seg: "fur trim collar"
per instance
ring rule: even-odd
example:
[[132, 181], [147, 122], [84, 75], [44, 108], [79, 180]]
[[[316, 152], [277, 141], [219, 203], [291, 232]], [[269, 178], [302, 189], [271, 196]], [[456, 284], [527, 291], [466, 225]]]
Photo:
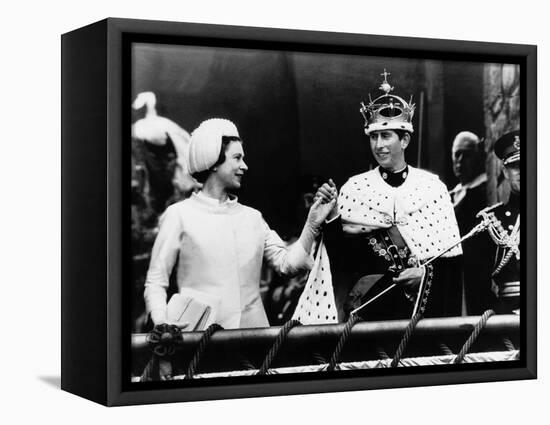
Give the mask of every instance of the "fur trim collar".
[[[415, 256], [421, 260], [425, 260], [437, 254], [460, 239], [459, 232], [454, 212], [447, 189], [437, 176], [426, 171], [409, 166], [409, 175], [402, 185], [394, 188], [383, 180], [377, 168], [350, 178], [340, 191], [338, 206], [342, 219], [343, 229], [347, 234], [365, 234], [380, 229], [387, 229], [394, 225], [398, 227], [405, 241]], [[454, 256], [462, 253], [460, 244], [444, 256]]]

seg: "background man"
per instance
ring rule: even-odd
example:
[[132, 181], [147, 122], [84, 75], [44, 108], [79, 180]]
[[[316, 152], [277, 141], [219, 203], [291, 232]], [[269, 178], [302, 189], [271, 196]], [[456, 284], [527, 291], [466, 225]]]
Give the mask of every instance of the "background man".
[[519, 131], [514, 131], [504, 135], [495, 142], [494, 151], [497, 157], [502, 160], [504, 166], [503, 173], [510, 186], [510, 196], [507, 203], [494, 209], [493, 213], [498, 221], [494, 228], [489, 233], [496, 246], [495, 262], [492, 277], [498, 288], [498, 299], [495, 309], [497, 313], [518, 313], [520, 305], [520, 181], [520, 136]]
[[[463, 131], [456, 135], [452, 148], [453, 171], [459, 182], [450, 192], [461, 236], [467, 234], [479, 221], [475, 214], [487, 206], [487, 175], [485, 171], [485, 152], [483, 144], [473, 132]], [[495, 296], [491, 288], [491, 282], [488, 277], [492, 268], [492, 258], [479, 253], [491, 252], [491, 242], [486, 238], [477, 236], [462, 242], [463, 254], [463, 281], [465, 308], [465, 313], [469, 315], [479, 315], [495, 303]]]
[[[485, 172], [485, 153], [483, 144], [474, 133], [467, 131], [462, 131], [456, 135], [452, 147], [452, 153], [453, 171], [459, 182], [450, 192], [451, 197], [457, 216], [458, 223], [461, 230], [469, 231], [471, 227], [477, 223], [475, 215], [478, 211], [486, 206], [486, 187], [487, 175]], [[464, 219], [464, 228], [459, 217], [459, 212]], [[467, 224], [465, 220], [470, 220]]]

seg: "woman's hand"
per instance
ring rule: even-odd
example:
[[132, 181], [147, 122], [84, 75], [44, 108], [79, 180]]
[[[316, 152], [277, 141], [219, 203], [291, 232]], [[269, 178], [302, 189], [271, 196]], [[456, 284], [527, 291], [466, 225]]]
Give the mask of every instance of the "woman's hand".
[[188, 322], [181, 322], [167, 321], [166, 324], [171, 325], [177, 326], [180, 330], [182, 330], [188, 327], [190, 323]]
[[308, 214], [307, 223], [315, 232], [320, 228], [334, 208], [336, 204], [336, 198], [333, 198], [327, 201], [323, 201], [323, 198], [317, 197], [315, 201], [311, 207]]
[[407, 290], [416, 290], [419, 286], [421, 282], [422, 278], [424, 274], [424, 269], [421, 267], [415, 267], [413, 268], [408, 268], [402, 271], [397, 277], [393, 278], [393, 282], [401, 285]]
[[307, 253], [310, 253], [314, 241], [319, 232], [320, 228], [328, 217], [333, 214], [336, 209], [337, 199], [337, 191], [333, 182], [330, 180], [331, 184], [327, 183], [323, 187], [327, 186], [325, 190], [321, 191], [321, 187], [315, 196], [313, 205], [310, 207], [307, 219], [299, 239], [299, 241]]
[[168, 321], [166, 315], [166, 309], [159, 309], [151, 311], [151, 319], [155, 326], [163, 324], [174, 325], [178, 327], [181, 331], [189, 326], [189, 322], [180, 322]]

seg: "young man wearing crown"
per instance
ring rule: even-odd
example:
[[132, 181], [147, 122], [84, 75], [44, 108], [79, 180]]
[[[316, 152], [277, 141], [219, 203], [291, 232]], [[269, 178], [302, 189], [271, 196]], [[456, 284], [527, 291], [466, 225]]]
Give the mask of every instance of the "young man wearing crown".
[[[458, 256], [462, 255], [459, 232], [452, 204], [446, 187], [435, 174], [407, 165], [404, 152], [411, 141], [414, 104], [390, 93], [393, 89], [387, 81], [387, 74], [384, 70], [384, 80], [380, 88], [385, 94], [366, 105], [362, 104], [361, 112], [365, 120], [365, 133], [369, 139], [372, 152], [378, 164], [376, 168], [350, 178], [342, 187], [339, 194], [332, 180], [321, 186], [316, 195], [328, 202], [335, 197], [339, 199], [324, 227], [323, 240], [330, 260], [333, 286], [340, 320], [345, 320], [352, 310], [368, 320], [404, 319], [421, 310], [428, 317], [457, 316], [461, 314], [461, 268]], [[441, 257], [433, 259], [446, 250]]]

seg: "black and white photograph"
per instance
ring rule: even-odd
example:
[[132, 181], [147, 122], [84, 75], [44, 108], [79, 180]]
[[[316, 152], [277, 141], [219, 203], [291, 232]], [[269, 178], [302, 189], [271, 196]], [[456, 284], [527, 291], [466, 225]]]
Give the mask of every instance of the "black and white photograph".
[[550, 144], [546, 143], [550, 65], [548, 21], [543, 2], [395, 0], [391, 2], [206, 0], [191, 2], [123, 0], [85, 2], [25, 0], [4, 5], [2, 68], [3, 163], [0, 171], [2, 184], [2, 261], [3, 385], [2, 423], [111, 424], [151, 425], [166, 422], [198, 424], [326, 425], [368, 423], [392, 424], [541, 423], [546, 414], [550, 372], [546, 360], [550, 354], [549, 268], [545, 267], [549, 236], [548, 199]]
[[182, 385], [200, 385], [217, 377], [240, 383], [300, 379], [332, 378], [422, 372], [515, 367], [525, 361], [521, 331], [526, 285], [522, 270], [521, 211], [526, 206], [521, 181], [523, 154], [535, 143], [526, 141], [521, 108], [525, 98], [520, 63], [484, 61], [479, 58], [423, 57], [298, 49], [248, 48], [137, 41], [130, 43], [131, 88], [123, 101], [129, 117], [127, 161], [131, 204], [126, 225], [131, 226], [131, 279], [124, 296], [129, 308], [131, 383], [136, 384], [173, 380]]

